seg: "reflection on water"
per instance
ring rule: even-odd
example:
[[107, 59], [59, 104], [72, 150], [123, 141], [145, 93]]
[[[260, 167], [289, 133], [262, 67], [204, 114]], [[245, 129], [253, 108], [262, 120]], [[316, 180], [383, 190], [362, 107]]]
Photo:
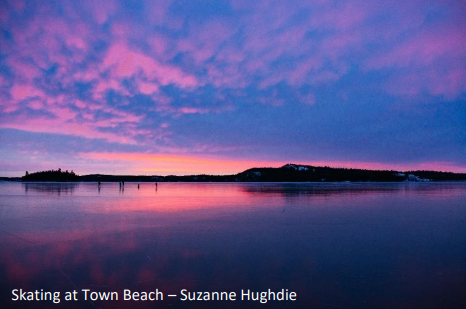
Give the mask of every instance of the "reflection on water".
[[157, 307], [182, 308], [244, 308], [259, 304], [245, 303], [184, 303], [175, 299], [165, 300], [161, 303], [116, 301], [110, 302], [72, 302], [53, 305], [49, 302], [15, 303], [10, 300], [12, 289], [55, 291], [90, 289], [94, 291], [152, 291], [157, 288], [167, 294], [177, 294], [183, 288], [193, 291], [234, 291], [238, 293], [242, 289], [261, 291], [287, 289], [298, 292], [298, 300], [294, 303], [268, 303], [259, 307], [278, 308], [465, 308], [466, 270], [466, 183], [328, 184], [239, 184], [159, 183], [158, 188], [152, 183], [125, 183], [124, 194], [118, 183], [103, 183], [100, 187], [95, 183], [0, 183], [0, 308], [153, 308]]
[[71, 195], [76, 189], [79, 185], [79, 183], [69, 183], [65, 182], [65, 183], [61, 182], [51, 183], [35, 182], [37, 183], [31, 182], [20, 183], [24, 189], [25, 194], [27, 194], [31, 191], [34, 193], [42, 193], [52, 195]]
[[385, 193], [408, 194], [419, 194], [442, 195], [460, 194], [464, 193], [463, 185], [451, 183], [429, 183], [421, 185], [412, 182], [396, 183], [359, 183], [343, 182], [341, 183], [270, 183], [266, 184], [256, 183], [241, 187], [242, 190], [249, 193], [291, 195], [291, 196], [300, 195], [308, 195], [323, 196], [340, 194], [349, 195], [376, 193], [382, 194]]

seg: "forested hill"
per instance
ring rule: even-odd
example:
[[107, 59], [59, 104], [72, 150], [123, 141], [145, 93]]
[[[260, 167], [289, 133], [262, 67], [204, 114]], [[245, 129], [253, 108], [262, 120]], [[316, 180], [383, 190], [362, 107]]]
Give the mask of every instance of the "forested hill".
[[435, 172], [437, 171], [412, 171], [406, 172], [379, 170], [352, 169], [342, 168], [320, 167], [292, 164], [287, 164], [279, 168], [253, 168], [238, 174], [236, 178], [240, 181], [266, 181], [289, 182], [331, 182], [354, 181], [389, 182], [400, 181], [415, 181], [419, 182], [426, 181], [466, 181], [466, 173]]

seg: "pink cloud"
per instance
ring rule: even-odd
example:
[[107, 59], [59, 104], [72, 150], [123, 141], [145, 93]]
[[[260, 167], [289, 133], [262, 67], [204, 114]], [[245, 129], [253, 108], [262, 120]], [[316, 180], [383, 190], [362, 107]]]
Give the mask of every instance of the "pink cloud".
[[152, 25], [161, 25], [168, 26], [169, 29], [179, 29], [182, 24], [181, 18], [173, 17], [169, 16], [168, 11], [169, 7], [174, 2], [171, 0], [160, 0], [158, 1], [149, 1], [145, 3], [147, 9], [146, 11], [148, 19]]
[[156, 85], [152, 83], [142, 82], [143, 81], [139, 82], [138, 87], [140, 92], [147, 95], [154, 94], [152, 93], [158, 92], [159, 87]]
[[68, 37], [65, 42], [67, 46], [71, 48], [75, 48], [81, 50], [86, 50], [87, 48], [87, 44], [82, 38], [76, 37]]
[[39, 116], [34, 117], [34, 118], [22, 116], [8, 118], [8, 120], [0, 124], [0, 128], [5, 128], [16, 129], [30, 132], [58, 134], [65, 135], [79, 136], [91, 139], [104, 139], [110, 142], [113, 142], [127, 144], [135, 144], [133, 137], [128, 131], [123, 137], [115, 133], [108, 133], [102, 132], [88, 123], [84, 123], [66, 122], [66, 121], [71, 114], [63, 110], [55, 109], [54, 112], [61, 118], [52, 119]]
[[298, 97], [302, 103], [306, 104], [307, 105], [311, 105], [315, 104], [316, 99], [315, 98], [314, 94], [310, 93], [303, 95], [299, 95]]
[[35, 100], [29, 103], [28, 104], [29, 107], [33, 109], [39, 110], [44, 108], [44, 104], [41, 101]]
[[397, 95], [420, 96], [427, 94], [438, 96], [443, 96], [447, 99], [452, 99], [466, 92], [466, 44], [463, 40], [466, 30], [458, 27], [445, 25], [429, 31], [423, 31], [389, 50], [369, 59], [365, 66], [367, 70], [377, 70], [398, 68], [398, 72], [386, 82], [385, 89], [389, 92]]
[[464, 39], [466, 31], [454, 28], [441, 28], [440, 30], [434, 31], [425, 31], [396, 46], [391, 50], [385, 52], [378, 56], [369, 59], [366, 64], [366, 68], [371, 69], [377, 69], [397, 67], [406, 67], [429, 66], [435, 61], [440, 58], [455, 59], [463, 59], [466, 54], [466, 42]]
[[12, 55], [5, 61], [11, 69], [12, 68], [17, 76], [17, 79], [25, 81], [30, 81], [34, 79], [42, 76], [42, 73], [40, 69], [34, 62], [27, 58], [22, 58], [17, 55]]
[[427, 94], [438, 96], [442, 96], [449, 100], [453, 99], [466, 91], [466, 72], [461, 68], [456, 68], [448, 70], [440, 70], [433, 68], [429, 69], [421, 70], [417, 72], [409, 72], [404, 75], [394, 77], [387, 82], [385, 86], [387, 91], [390, 93], [403, 96], [418, 97]]
[[80, 100], [76, 100], [75, 103], [76, 106], [82, 109], [86, 107], [87, 105], [86, 103]]
[[184, 39], [179, 41], [177, 50], [180, 52], [187, 53], [189, 57], [191, 57], [197, 65], [202, 65], [207, 60], [213, 56], [219, 51], [221, 44], [227, 41], [231, 36], [235, 34], [237, 30], [235, 26], [230, 23], [216, 19], [218, 20], [211, 20], [206, 22], [200, 26], [194, 26], [189, 36]]
[[[42, 91], [33, 86], [25, 84], [15, 84], [10, 91], [12, 100], [3, 103], [3, 113], [10, 113], [17, 110], [21, 107], [19, 103], [24, 100], [28, 99], [32, 100], [26, 105], [35, 110], [42, 110], [55, 116], [55, 118], [45, 117], [40, 114], [31, 114], [27, 116], [22, 113], [18, 115], [11, 115], [4, 121], [0, 124], [0, 128], [10, 128], [33, 132], [51, 133], [58, 134], [80, 136], [92, 139], [104, 139], [111, 142], [134, 144], [136, 135], [151, 133], [146, 130], [141, 130], [130, 124], [138, 123], [142, 120], [143, 116], [137, 116], [131, 113], [123, 111], [110, 107], [105, 104], [75, 100], [69, 97], [69, 94], [63, 94], [52, 96], [47, 95]], [[124, 136], [111, 132], [105, 132], [101, 129], [117, 128], [122, 126], [125, 132]], [[104, 120], [97, 120], [94, 116], [95, 112], [105, 113], [107, 118]], [[78, 112], [72, 108], [70, 102], [74, 102], [79, 108], [88, 111]], [[78, 114], [86, 121], [77, 120]]]
[[[218, 86], [236, 88], [246, 87], [258, 78], [263, 89], [284, 81], [294, 87], [309, 83], [316, 84], [333, 82], [346, 74], [348, 65], [343, 57], [355, 48], [360, 48], [361, 39], [357, 31], [360, 24], [364, 22], [370, 9], [368, 5], [347, 5], [329, 10], [328, 3], [323, 1], [310, 5], [304, 2], [289, 4], [258, 2], [254, 5], [248, 4], [248, 11], [242, 18], [230, 23], [226, 30], [222, 23], [205, 27], [192, 27], [189, 36], [179, 42], [178, 51], [185, 52], [194, 59], [196, 64], [208, 66], [208, 82]], [[305, 36], [310, 31], [314, 31], [324, 28], [337, 32], [328, 37], [310, 39]], [[317, 12], [291, 26], [289, 24], [300, 11], [310, 10]], [[240, 28], [245, 40], [238, 45], [231, 42], [230, 37], [236, 33]], [[287, 66], [276, 68], [273, 63], [285, 59]], [[218, 33], [215, 29], [221, 29]], [[328, 13], [323, 14], [320, 10]]]
[[139, 52], [129, 49], [127, 45], [123, 43], [114, 43], [109, 49], [104, 59], [103, 66], [104, 69], [110, 69], [112, 73], [115, 77], [122, 78], [132, 76], [137, 74], [141, 74], [150, 80], [157, 82], [163, 85], [174, 84], [183, 88], [197, 86], [197, 81], [195, 77], [185, 73], [180, 69], [174, 66], [163, 64], [154, 59]]
[[322, 10], [317, 13], [311, 21], [311, 25], [316, 28], [325, 28], [335, 29], [341, 31], [347, 31], [361, 25], [376, 8], [370, 2], [364, 1], [357, 1], [338, 3], [336, 6], [334, 2], [328, 1], [326, 2], [322, 2]]
[[209, 112], [209, 109], [203, 108], [184, 107], [183, 107], [181, 108], [179, 108], [178, 111], [183, 114], [203, 114]]
[[28, 98], [39, 97], [43, 97], [44, 93], [40, 90], [34, 87], [35, 86], [25, 85], [20, 85], [16, 84], [10, 89], [11, 96], [15, 103], [16, 103], [23, 100]]
[[123, 95], [128, 95], [129, 93], [126, 88], [124, 88], [118, 80], [110, 78], [106, 79], [99, 79], [93, 91], [94, 95], [94, 99], [99, 100], [103, 99], [105, 95], [105, 93], [109, 90], [114, 90], [122, 94]]
[[114, 14], [117, 10], [118, 8], [118, 3], [115, 1], [111, 0], [107, 0], [102, 2], [86, 1], [84, 2], [88, 9], [91, 13], [96, 22], [101, 25], [108, 21], [109, 17]]
[[[456, 98], [466, 91], [466, 43], [464, 39], [466, 32], [466, 23], [456, 15], [460, 12], [465, 11], [465, 7], [454, 6], [448, 7], [449, 19], [439, 21], [431, 25], [424, 25], [418, 22], [409, 24], [403, 23], [404, 28], [394, 27], [387, 33], [393, 32], [394, 36], [386, 38], [393, 42], [386, 48], [366, 59], [363, 66], [366, 71], [374, 71], [393, 70], [391, 76], [384, 86], [386, 91], [392, 94], [404, 96], [419, 97], [427, 95], [442, 96], [448, 100]], [[421, 10], [417, 9], [416, 15], [417, 19], [425, 21], [425, 14], [419, 17]], [[393, 29], [404, 30], [396, 32], [392, 31]], [[412, 18], [405, 17], [406, 21]]]

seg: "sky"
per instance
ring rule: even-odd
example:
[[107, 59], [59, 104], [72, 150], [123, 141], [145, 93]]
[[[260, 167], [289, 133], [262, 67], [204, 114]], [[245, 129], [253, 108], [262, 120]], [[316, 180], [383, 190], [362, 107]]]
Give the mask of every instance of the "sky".
[[289, 163], [361, 168], [410, 170], [419, 169], [466, 172], [466, 11], [466, 2], [460, 0], [240, 1], [27, 1], [0, 1], [0, 176], [21, 176], [25, 173], [51, 169], [73, 170], [80, 175], [94, 173], [152, 175], [223, 174], [237, 173], [252, 167], [276, 167]]

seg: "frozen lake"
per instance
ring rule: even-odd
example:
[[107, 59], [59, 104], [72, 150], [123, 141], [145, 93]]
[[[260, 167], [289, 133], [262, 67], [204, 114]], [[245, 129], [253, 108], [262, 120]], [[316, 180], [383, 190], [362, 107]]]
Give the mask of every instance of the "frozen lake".
[[[159, 183], [156, 191], [154, 183], [126, 183], [122, 191], [117, 183], [103, 183], [99, 191], [97, 183], [25, 183], [1, 182], [0, 187], [0, 308], [227, 308], [231, 307], [294, 308], [466, 308], [466, 183], [324, 183], [279, 184], [275, 183]], [[24, 290], [65, 291], [88, 289], [95, 291], [153, 291], [158, 288], [165, 294], [179, 294], [181, 289], [192, 291], [260, 291], [288, 289], [298, 294], [295, 302], [225, 302], [183, 302], [176, 298], [165, 297], [164, 302], [96, 301], [61, 302], [57, 305], [49, 301], [13, 302], [11, 291], [20, 288]]]

